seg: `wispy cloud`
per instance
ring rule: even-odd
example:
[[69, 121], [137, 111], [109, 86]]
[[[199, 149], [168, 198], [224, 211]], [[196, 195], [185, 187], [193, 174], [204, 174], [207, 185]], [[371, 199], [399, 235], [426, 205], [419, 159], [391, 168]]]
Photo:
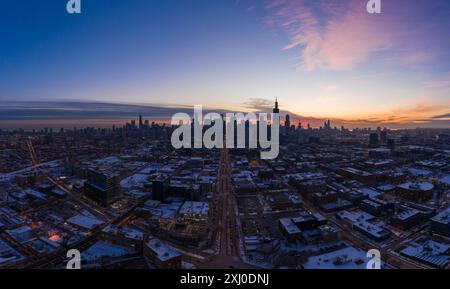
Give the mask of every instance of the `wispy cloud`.
[[[159, 104], [131, 104], [104, 102], [65, 101], [19, 101], [17, 102], [0, 102], [0, 127], [1, 121], [22, 120], [53, 120], [76, 119], [131, 119], [136, 118], [140, 114], [151, 119], [164, 119], [169, 120], [174, 113], [182, 112], [189, 114], [193, 114], [193, 107], [181, 105], [176, 106]], [[206, 113], [211, 111], [211, 109], [203, 108]], [[226, 112], [226, 110], [219, 110], [219, 112]]]
[[270, 100], [263, 98], [250, 98], [249, 100], [243, 103], [243, 108], [245, 108], [253, 111], [266, 112], [271, 111], [274, 105], [274, 100]]
[[433, 105], [421, 103], [420, 103], [411, 107], [394, 109], [393, 113], [398, 116], [407, 116], [416, 117], [420, 115], [431, 115], [437, 112], [438, 111], [442, 110], [443, 107], [440, 105]]
[[[410, 14], [401, 13], [402, 10], [395, 6], [401, 7], [402, 3], [384, 3], [392, 11], [376, 15], [369, 15], [366, 10], [367, 0], [344, 0], [340, 1], [324, 0], [311, 1], [303, 0], [272, 0], [266, 7], [271, 13], [267, 23], [287, 33], [290, 42], [283, 49], [297, 49], [299, 53], [299, 68], [309, 71], [319, 68], [335, 70], [349, 70], [365, 62], [374, 54], [389, 51], [393, 54], [386, 57], [395, 63], [409, 65], [430, 60], [434, 57], [433, 51], [423, 51], [418, 42], [421, 33], [426, 33], [426, 29], [413, 31], [402, 22], [411, 23]], [[419, 5], [403, 2], [413, 10], [417, 10]], [[408, 43], [408, 49], [404, 48], [404, 43]], [[427, 5], [421, 1], [420, 5]], [[395, 10], [395, 14], [391, 12]]]
[[[184, 112], [192, 115], [192, 107], [155, 105], [106, 103], [102, 102], [83, 102], [79, 101], [67, 102], [36, 102], [15, 102], [1, 103], [0, 116], [0, 129], [7, 128], [27, 128], [56, 127], [91, 126], [108, 127], [114, 124], [120, 124], [130, 119], [136, 119], [140, 113], [149, 120], [169, 123], [172, 115], [178, 112]], [[418, 127], [450, 127], [450, 113], [437, 107], [426, 105], [418, 105], [410, 108], [393, 110], [390, 114], [369, 116], [356, 119], [347, 119], [331, 118], [333, 126], [344, 126], [349, 128], [366, 127], [413, 128]], [[252, 98], [242, 104], [244, 110], [259, 112], [271, 112], [274, 100], [259, 98]], [[290, 113], [292, 122], [297, 125], [300, 120], [304, 127], [308, 123], [315, 127], [322, 126], [324, 121], [329, 118], [321, 118], [296, 114], [287, 108], [281, 107], [282, 116]], [[223, 113], [230, 112], [225, 109], [213, 110]], [[211, 112], [210, 108], [203, 111]], [[436, 113], [440, 109], [441, 113]]]
[[446, 114], [437, 115], [432, 117], [432, 119], [439, 119], [446, 120], [450, 120], [450, 113], [446, 113]]
[[[362, 119], [350, 120], [351, 123], [358, 123], [359, 125], [371, 123], [392, 128], [404, 128], [427, 127], [450, 127], [450, 113], [440, 114], [436, 114], [441, 112], [446, 111], [448, 106], [437, 105], [433, 105], [426, 103], [420, 103], [413, 106], [393, 109], [389, 113], [385, 114], [375, 115]], [[344, 122], [348, 122], [349, 120], [343, 120]]]

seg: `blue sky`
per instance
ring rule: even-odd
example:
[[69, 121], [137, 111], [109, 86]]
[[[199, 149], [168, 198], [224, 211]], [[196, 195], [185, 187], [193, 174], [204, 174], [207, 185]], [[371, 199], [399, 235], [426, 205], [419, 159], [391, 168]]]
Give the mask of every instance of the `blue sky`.
[[264, 39], [263, 29], [256, 19], [249, 19], [248, 14], [230, 1], [129, 1], [83, 0], [83, 15], [67, 15], [63, 1], [10, 1], [7, 17], [1, 19], [2, 33], [7, 39], [2, 45], [2, 67], [0, 76], [6, 82], [1, 95], [35, 100], [59, 98], [151, 102], [179, 101], [179, 91], [187, 87], [186, 98], [189, 104], [189, 95], [194, 93], [189, 87], [200, 90], [204, 87], [210, 87], [212, 82], [231, 82], [247, 69], [254, 69], [258, 65], [270, 68], [262, 63], [267, 60], [269, 51], [276, 58], [279, 53], [279, 48], [263, 49], [272, 45], [272, 38]]
[[378, 123], [386, 126], [447, 125], [449, 118], [435, 119], [450, 112], [450, 36], [449, 2], [444, 0], [418, 1], [395, 0], [383, 1], [383, 14], [370, 16], [365, 10], [366, 0], [318, 1], [286, 0], [217, 0], [163, 0], [82, 0], [82, 15], [68, 15], [65, 10], [66, 0], [27, 1], [3, 1], [0, 17], [0, 101], [86, 101], [132, 103], [173, 106], [200, 104], [208, 107], [235, 110], [264, 109], [272, 105], [275, 95], [279, 97], [282, 109], [304, 119], [329, 117], [363, 125]]

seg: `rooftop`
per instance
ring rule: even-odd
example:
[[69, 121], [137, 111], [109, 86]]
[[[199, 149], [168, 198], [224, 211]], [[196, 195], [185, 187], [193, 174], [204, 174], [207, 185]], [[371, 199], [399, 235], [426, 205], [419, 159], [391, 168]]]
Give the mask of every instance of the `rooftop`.
[[204, 215], [202, 216], [208, 215], [209, 210], [209, 206], [208, 202], [202, 202], [186, 201], [180, 209], [178, 214], [187, 215], [193, 214], [198, 215]]
[[444, 224], [449, 225], [450, 225], [450, 206], [448, 207], [437, 215], [432, 218], [431, 220], [435, 222]]
[[434, 188], [433, 184], [426, 182], [407, 182], [402, 184], [401, 184], [397, 187], [399, 187], [403, 189], [417, 191], [428, 191], [433, 189]]
[[154, 238], [149, 240], [146, 244], [146, 245], [157, 257], [159, 259], [162, 261], [166, 261], [176, 257], [178, 257], [182, 255], [176, 250], [162, 242], [158, 239]]
[[320, 255], [310, 257], [306, 263], [302, 266], [306, 269], [366, 269], [366, 264], [368, 260], [366, 256], [366, 252], [360, 250], [353, 247], [347, 247], [331, 252]]
[[88, 216], [80, 214], [75, 216], [74, 216], [67, 220], [67, 222], [89, 230], [90, 230], [99, 225], [103, 224], [103, 221], [100, 220], [93, 216]]

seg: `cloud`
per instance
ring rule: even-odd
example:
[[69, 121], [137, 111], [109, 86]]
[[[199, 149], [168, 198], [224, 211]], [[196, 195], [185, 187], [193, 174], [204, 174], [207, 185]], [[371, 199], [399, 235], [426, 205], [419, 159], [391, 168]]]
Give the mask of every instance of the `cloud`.
[[414, 117], [420, 115], [429, 115], [439, 111], [443, 109], [441, 105], [433, 105], [425, 104], [421, 103], [423, 104], [416, 104], [415, 106], [403, 108], [398, 108], [393, 110], [393, 113], [398, 116], [403, 115]]
[[388, 127], [396, 129], [407, 128], [415, 128], [419, 127], [432, 128], [450, 128], [450, 113], [436, 115], [436, 113], [442, 112], [443, 108], [447, 108], [440, 105], [430, 105], [426, 103], [420, 103], [413, 106], [393, 109], [390, 113], [386, 114], [376, 115], [364, 119], [346, 120], [341, 120], [343, 123], [363, 125], [368, 124], [376, 124], [376, 126]]
[[[0, 102], [0, 129], [15, 129], [20, 128], [31, 129], [49, 127], [63, 127], [70, 128], [75, 126], [80, 127], [109, 127], [113, 124], [120, 125], [131, 119], [137, 119], [139, 114], [152, 121], [169, 123], [172, 115], [179, 112], [184, 112], [192, 116], [192, 107], [183, 106], [126, 104], [99, 102], [62, 101], [35, 102]], [[331, 118], [332, 125], [337, 127], [344, 126], [348, 128], [375, 127], [379, 126], [397, 129], [404, 128], [429, 127], [435, 127], [450, 128], [450, 113], [440, 114], [431, 114], [437, 111], [434, 106], [422, 104], [410, 108], [398, 109], [389, 114], [369, 116], [365, 118], [347, 119]], [[243, 104], [242, 108], [257, 112], [271, 112], [275, 100], [260, 98], [251, 98]], [[281, 115], [290, 114], [292, 123], [297, 125], [300, 120], [304, 127], [309, 123], [314, 127], [322, 126], [326, 118], [315, 117], [300, 115], [281, 107]], [[221, 113], [229, 112], [226, 108], [213, 111]], [[210, 109], [205, 108], [204, 113], [212, 112]]]
[[[380, 57], [380, 53], [391, 51], [390, 62], [408, 65], [419, 63], [432, 59], [434, 55], [432, 51], [424, 51], [417, 46], [419, 33], [425, 33], [421, 30], [415, 31], [409, 26], [403, 22], [411, 23], [410, 14], [402, 12], [401, 5], [406, 5], [414, 11], [421, 11], [415, 6], [426, 5], [422, 2], [418, 4], [405, 3], [383, 3], [387, 12], [380, 15], [371, 15], [367, 13], [366, 8], [367, 0], [344, 0], [340, 1], [324, 0], [311, 1], [299, 0], [272, 0], [266, 7], [270, 12], [267, 23], [272, 26], [280, 29], [286, 33], [290, 41], [284, 48], [285, 50], [298, 49], [299, 68], [310, 71], [320, 68], [335, 70], [349, 70], [365, 62], [372, 56]], [[404, 43], [408, 43], [408, 50], [404, 48]], [[397, 13], [388, 13], [393, 11]]]
[[[153, 119], [164, 120], [170, 120], [173, 114], [180, 112], [186, 113], [192, 115], [193, 111], [193, 107], [189, 106], [184, 106], [136, 104], [128, 104], [101, 102], [63, 101], [22, 101], [20, 102], [0, 102], [0, 121], [7, 120], [56, 120], [79, 119], [134, 119], [140, 115]], [[211, 109], [203, 108], [204, 113], [211, 112]], [[227, 110], [219, 110], [221, 114]]]
[[437, 115], [432, 117], [432, 119], [450, 119], [450, 113], [446, 113], [448, 114]]
[[252, 110], [252, 111], [265, 112], [271, 111], [274, 105], [274, 100], [270, 100], [262, 98], [250, 98], [250, 99], [242, 104], [244, 108]]
[[[280, 107], [282, 119], [288, 113], [291, 117], [291, 122], [296, 125], [300, 121], [305, 127], [308, 123], [314, 127], [323, 126], [324, 121], [330, 119], [333, 127], [359, 128], [366, 127], [376, 128], [377, 127], [385, 127], [393, 129], [413, 128], [422, 127], [431, 128], [435, 127], [440, 128], [450, 128], [450, 113], [438, 115], [436, 113], [442, 112], [443, 105], [432, 105], [425, 102], [406, 107], [395, 108], [385, 114], [370, 115], [366, 117], [354, 119], [317, 117], [301, 115], [291, 111], [282, 106]], [[242, 108], [257, 112], [262, 112], [271, 113], [275, 101], [263, 98], [251, 98], [242, 104]], [[333, 93], [340, 88], [336, 85], [327, 85], [322, 88], [324, 95]]]
[[346, 70], [352, 68], [366, 59], [372, 52], [388, 48], [392, 40], [392, 34], [382, 32], [373, 17], [368, 17], [363, 5], [349, 5], [344, 0], [340, 5], [329, 1], [317, 1], [313, 2], [286, 0], [276, 0], [269, 6], [273, 11], [272, 18], [273, 22], [286, 31], [289, 37], [290, 42], [284, 49], [300, 48], [300, 68], [310, 71], [320, 67], [336, 70]]

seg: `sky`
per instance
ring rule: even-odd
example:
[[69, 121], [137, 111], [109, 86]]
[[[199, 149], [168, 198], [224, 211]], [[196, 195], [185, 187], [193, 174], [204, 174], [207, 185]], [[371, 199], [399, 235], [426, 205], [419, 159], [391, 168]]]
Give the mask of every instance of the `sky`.
[[[349, 126], [422, 127], [450, 127], [450, 2], [445, 0], [382, 0], [382, 14], [367, 14], [365, 0], [152, 0], [81, 0], [82, 13], [78, 15], [66, 13], [66, 0], [24, 1], [4, 0], [0, 13], [0, 125], [17, 120], [68, 118], [117, 118], [121, 111], [123, 117], [129, 117], [130, 104], [149, 114], [173, 113], [174, 108], [202, 105], [210, 109], [237, 111], [266, 111], [272, 107], [274, 99], [278, 96], [282, 112], [292, 114], [294, 121], [312, 122], [330, 118], [336, 123]], [[79, 103], [91, 103], [88, 110]], [[147, 109], [147, 105], [160, 111]], [[84, 109], [82, 116], [76, 113]]]

